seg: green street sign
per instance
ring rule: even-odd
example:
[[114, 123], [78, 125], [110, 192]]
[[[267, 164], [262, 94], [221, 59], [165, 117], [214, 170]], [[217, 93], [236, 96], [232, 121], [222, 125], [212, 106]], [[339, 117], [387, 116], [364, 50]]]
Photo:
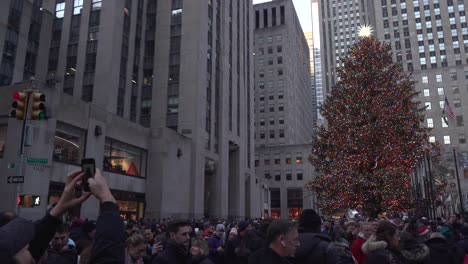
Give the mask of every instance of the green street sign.
[[15, 168], [16, 166], [16, 164], [14, 163], [8, 163], [8, 168], [11, 169]]
[[48, 159], [42, 158], [27, 158], [27, 163], [30, 164], [48, 164]]

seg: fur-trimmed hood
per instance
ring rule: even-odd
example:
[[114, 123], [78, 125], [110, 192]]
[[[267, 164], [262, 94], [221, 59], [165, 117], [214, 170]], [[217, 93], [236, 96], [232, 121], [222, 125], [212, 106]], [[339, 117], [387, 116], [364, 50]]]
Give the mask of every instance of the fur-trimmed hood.
[[424, 263], [426, 259], [428, 259], [430, 254], [430, 250], [429, 247], [422, 243], [421, 243], [415, 241], [414, 243], [408, 244], [403, 248], [400, 251], [402, 257], [411, 263]]
[[384, 249], [388, 246], [387, 242], [383, 241], [377, 241], [375, 235], [372, 235], [369, 239], [368, 238], [364, 244], [363, 244], [361, 248], [363, 252], [363, 253], [368, 254], [373, 251], [380, 249]]

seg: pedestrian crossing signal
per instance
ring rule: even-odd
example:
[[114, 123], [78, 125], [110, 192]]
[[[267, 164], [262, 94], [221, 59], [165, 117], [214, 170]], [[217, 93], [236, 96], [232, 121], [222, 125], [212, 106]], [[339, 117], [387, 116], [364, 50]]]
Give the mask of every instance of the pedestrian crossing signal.
[[17, 202], [18, 206], [23, 207], [33, 207], [40, 206], [41, 200], [41, 199], [39, 195], [23, 194], [19, 194], [21, 195], [18, 195]]

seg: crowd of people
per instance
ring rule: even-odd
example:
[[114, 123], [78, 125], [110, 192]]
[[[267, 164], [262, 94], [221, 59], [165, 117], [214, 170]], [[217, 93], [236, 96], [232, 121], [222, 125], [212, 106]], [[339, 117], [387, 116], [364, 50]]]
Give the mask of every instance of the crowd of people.
[[[307, 263], [342, 264], [455, 264], [468, 263], [468, 225], [458, 214], [448, 220], [440, 218], [433, 221], [424, 218], [403, 220], [399, 217], [383, 219], [365, 219], [361, 217], [350, 219], [344, 217], [337, 219], [321, 217], [312, 209], [304, 210], [298, 222], [285, 220], [263, 219], [232, 221], [219, 220], [181, 221], [171, 219], [153, 220], [141, 220], [137, 222], [126, 222], [121, 219], [116, 202], [109, 189], [105, 179], [98, 170], [93, 178], [89, 179], [90, 193], [84, 193], [78, 198], [75, 194], [76, 186], [81, 180], [83, 176], [81, 172], [77, 171], [68, 175], [66, 186], [63, 194], [58, 203], [39, 221], [33, 222], [17, 217], [13, 213], [5, 212], [0, 214], [0, 263], [86, 264], [93, 263], [152, 264], [269, 264], [282, 263], [303, 264]], [[62, 215], [68, 210], [88, 199], [92, 194], [101, 202], [100, 213], [96, 222], [88, 220], [74, 219], [69, 223], [62, 223]]]

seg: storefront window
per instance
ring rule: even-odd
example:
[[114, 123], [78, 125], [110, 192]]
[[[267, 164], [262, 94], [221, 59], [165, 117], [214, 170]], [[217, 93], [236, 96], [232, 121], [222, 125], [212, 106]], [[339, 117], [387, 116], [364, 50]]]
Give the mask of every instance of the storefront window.
[[105, 171], [140, 177], [146, 177], [146, 165], [147, 151], [131, 145], [108, 138], [106, 138], [104, 153], [104, 162], [103, 167]]
[[302, 212], [303, 204], [303, 196], [302, 189], [300, 188], [289, 188], [287, 191], [287, 200], [288, 212], [288, 216], [290, 220], [298, 219], [298, 218]]
[[281, 208], [280, 210], [281, 204], [281, 193], [279, 188], [271, 188], [270, 193], [271, 213], [271, 217], [276, 218], [281, 218]]
[[54, 161], [77, 164], [81, 164], [81, 160], [84, 155], [85, 142], [86, 136], [86, 131], [81, 129], [61, 122], [57, 122], [57, 124], [54, 141], [54, 148], [53, 157]]
[[0, 126], [0, 158], [3, 158], [4, 151], [5, 147], [7, 132], [7, 126]]
[[145, 200], [145, 194], [118, 190], [111, 190], [111, 192], [115, 198], [120, 211], [120, 215], [123, 219], [135, 221], [139, 219], [144, 218]]

